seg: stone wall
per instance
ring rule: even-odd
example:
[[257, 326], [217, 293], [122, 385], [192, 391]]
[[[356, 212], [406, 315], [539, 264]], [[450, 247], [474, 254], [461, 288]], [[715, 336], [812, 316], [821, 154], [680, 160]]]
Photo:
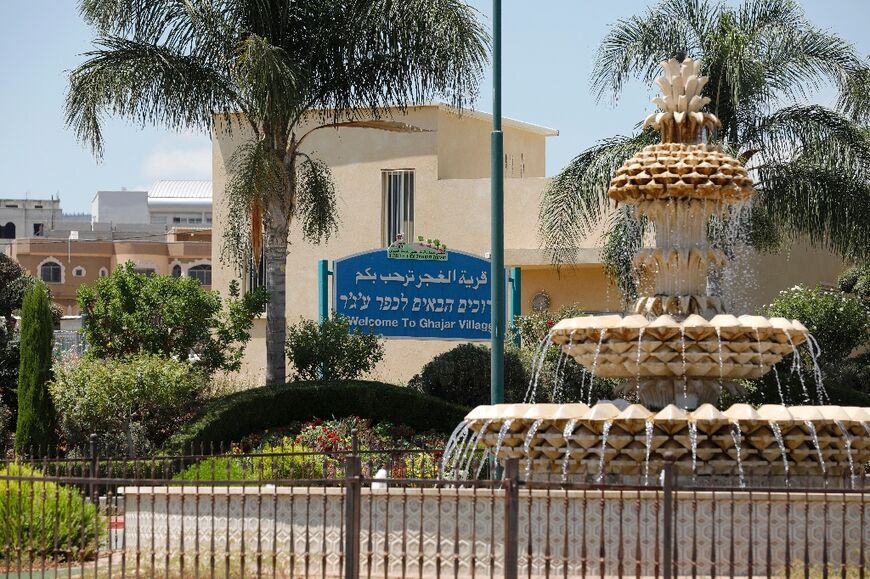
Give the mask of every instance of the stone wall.
[[[340, 576], [343, 570], [344, 488], [262, 486], [242, 488], [142, 487], [125, 489], [126, 512], [124, 546], [128, 556], [176, 565], [183, 551], [188, 566], [230, 568], [230, 575], [256, 573], [258, 564], [264, 574]], [[860, 565], [870, 530], [864, 523], [866, 499], [862, 493], [680, 492], [675, 493], [676, 574], [690, 574], [711, 575], [776, 573], [799, 562]], [[361, 524], [361, 573], [381, 577], [454, 575], [459, 576], [501, 574], [504, 533], [505, 498], [502, 490], [470, 489], [365, 488], [362, 495]], [[519, 531], [520, 576], [533, 575], [562, 575], [567, 562], [569, 575], [661, 574], [663, 505], [661, 491], [572, 491], [554, 490], [520, 490]]]

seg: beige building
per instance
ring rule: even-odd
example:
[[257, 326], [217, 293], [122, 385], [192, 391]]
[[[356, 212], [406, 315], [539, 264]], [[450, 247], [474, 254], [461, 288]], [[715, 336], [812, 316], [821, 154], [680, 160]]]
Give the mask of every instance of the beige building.
[[54, 302], [61, 306], [66, 315], [75, 315], [79, 313], [76, 298], [78, 287], [83, 284], [91, 284], [108, 275], [118, 265], [131, 260], [140, 272], [194, 277], [200, 280], [206, 290], [211, 288], [211, 229], [174, 229], [159, 236], [150, 235], [145, 239], [109, 240], [87, 239], [31, 238], [16, 239], [6, 248], [7, 254], [20, 263], [28, 273], [45, 281], [52, 293]]
[[[305, 148], [330, 165], [337, 187], [341, 229], [326, 245], [314, 246], [303, 241], [299, 226], [292, 227], [290, 252], [287, 259], [287, 322], [317, 317], [317, 261], [323, 259], [333, 260], [359, 252], [386, 246], [398, 228], [412, 239], [418, 235], [440, 239], [450, 248], [488, 257], [490, 233], [490, 115], [467, 111], [460, 115], [445, 105], [427, 105], [408, 110], [406, 115], [396, 119], [426, 130], [410, 134], [351, 128], [317, 130], [306, 139]], [[599, 237], [592, 235], [579, 250], [577, 263], [555, 271], [540, 247], [537, 218], [540, 199], [548, 181], [545, 176], [546, 140], [559, 134], [556, 130], [518, 121], [504, 120], [505, 227], [505, 265], [522, 267], [522, 311], [529, 312], [533, 304], [548, 304], [553, 311], [566, 304], [575, 304], [589, 312], [621, 311], [623, 302], [617, 289], [610, 284], [599, 259]], [[748, 255], [738, 261], [731, 277], [739, 307], [751, 309], [770, 300], [780, 290], [798, 283], [832, 283], [844, 265], [828, 255], [798, 247], [781, 256]], [[224, 292], [237, 273], [232, 267], [219, 263], [221, 237], [226, 223], [224, 197], [227, 161], [250, 134], [234, 127], [232, 133], [217, 127], [213, 137], [214, 242], [212, 249], [214, 288]], [[457, 345], [452, 341], [387, 340], [386, 357], [375, 377], [397, 383], [404, 383], [435, 355]], [[245, 376], [261, 382], [265, 374], [265, 320], [259, 320], [247, 352]]]

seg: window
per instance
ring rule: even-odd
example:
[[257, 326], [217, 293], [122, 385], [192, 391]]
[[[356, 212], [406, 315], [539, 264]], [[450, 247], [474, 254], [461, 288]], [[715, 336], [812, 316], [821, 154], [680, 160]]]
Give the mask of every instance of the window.
[[192, 267], [188, 270], [188, 277], [198, 279], [203, 286], [210, 286], [212, 279], [212, 269], [210, 265], [203, 264], [205, 265], [199, 265]]
[[40, 267], [40, 278], [47, 283], [62, 283], [62, 267], [59, 263], [52, 261], [44, 262]]
[[99, 271], [99, 277], [101, 278], [108, 277], [108, 269], [104, 267], [101, 267]]
[[136, 273], [144, 275], [149, 277], [155, 274], [156, 272], [157, 271], [153, 268], [143, 267], [137, 267], [132, 270]]
[[171, 272], [171, 276], [174, 277], [181, 277], [182, 271], [181, 266], [176, 264], [172, 267]]
[[7, 222], [5, 226], [0, 227], [0, 239], [15, 239], [16, 235], [16, 228], [15, 224], [11, 222]]
[[86, 271], [83, 267], [79, 266], [78, 266], [73, 269], [73, 276], [76, 277], [83, 277], [86, 275]]
[[44, 224], [40, 223], [34, 223], [33, 226], [33, 234], [35, 237], [39, 237], [43, 236], [44, 232]]
[[265, 249], [266, 248], [261, 248], [259, 264], [256, 263], [253, 255], [251, 255], [250, 262], [248, 268], [248, 291], [252, 291], [260, 287], [266, 287]]
[[382, 184], [384, 204], [384, 241], [386, 245], [391, 245], [401, 234], [406, 241], [414, 240], [414, 193], [415, 183], [413, 170], [382, 171]]

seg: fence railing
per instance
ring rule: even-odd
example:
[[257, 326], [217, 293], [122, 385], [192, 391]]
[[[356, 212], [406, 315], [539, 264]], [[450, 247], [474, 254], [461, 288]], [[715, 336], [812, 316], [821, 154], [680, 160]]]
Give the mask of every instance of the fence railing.
[[[328, 476], [305, 479], [277, 476], [266, 468], [249, 477], [178, 476], [214, 457], [208, 454], [148, 459], [156, 468], [127, 469], [122, 459], [100, 457], [96, 452], [85, 459], [60, 459], [7, 463], [0, 475], [0, 566], [5, 572], [79, 576], [254, 577], [532, 577], [821, 576], [864, 577], [870, 528], [865, 519], [867, 501], [862, 478], [854, 488], [683, 486], [670, 463], [649, 485], [613, 484], [526, 480], [518, 460], [506, 460], [499, 480], [455, 480], [442, 475], [377, 478], [374, 468], [394, 451], [379, 451], [374, 455], [353, 448], [340, 454], [341, 468]], [[287, 453], [282, 460], [308, 460], [312, 453]], [[253, 462], [264, 455], [238, 455]], [[336, 458], [322, 453], [313, 461]]]

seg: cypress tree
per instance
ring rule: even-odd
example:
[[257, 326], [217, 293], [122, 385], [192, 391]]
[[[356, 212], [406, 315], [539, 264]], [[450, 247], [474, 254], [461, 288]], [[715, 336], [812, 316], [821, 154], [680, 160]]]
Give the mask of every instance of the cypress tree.
[[20, 351], [20, 361], [18, 381], [18, 413], [15, 443], [16, 451], [20, 456], [30, 452], [47, 451], [48, 446], [55, 442], [56, 415], [48, 388], [51, 372], [53, 336], [53, 320], [46, 286], [40, 281], [27, 290], [24, 297], [21, 312]]

